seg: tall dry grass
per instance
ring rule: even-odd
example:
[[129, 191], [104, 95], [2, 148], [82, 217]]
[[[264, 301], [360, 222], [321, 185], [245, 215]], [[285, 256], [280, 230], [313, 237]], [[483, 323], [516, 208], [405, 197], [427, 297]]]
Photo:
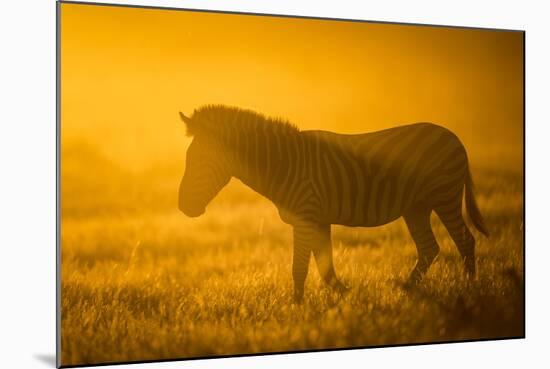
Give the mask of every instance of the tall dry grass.
[[510, 337], [522, 336], [524, 331], [523, 248], [523, 186], [521, 173], [474, 169], [480, 207], [493, 234], [488, 240], [476, 232], [479, 277], [472, 281], [465, 279], [456, 248], [434, 214], [433, 225], [441, 247], [441, 254], [418, 289], [406, 291], [401, 286], [416, 259], [416, 250], [402, 220], [377, 228], [357, 228], [333, 227], [336, 271], [352, 291], [342, 298], [325, 289], [312, 260], [303, 305], [292, 304], [291, 254], [292, 244], [290, 227], [281, 222], [274, 205], [234, 182], [214, 201], [202, 218], [190, 219], [176, 211], [176, 192], [181, 169], [164, 168], [138, 175], [126, 172], [96, 158], [89, 162], [90, 172], [105, 174], [85, 176], [68, 153], [63, 164], [62, 227], [62, 361], [64, 365], [285, 351]]

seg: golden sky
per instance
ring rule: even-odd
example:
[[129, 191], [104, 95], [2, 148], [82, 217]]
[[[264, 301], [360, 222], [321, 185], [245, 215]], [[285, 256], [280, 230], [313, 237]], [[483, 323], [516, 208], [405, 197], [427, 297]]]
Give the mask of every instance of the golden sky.
[[455, 131], [477, 161], [505, 158], [521, 163], [523, 146], [523, 33], [517, 32], [319, 20], [73, 4], [63, 3], [61, 7], [61, 69], [62, 145], [78, 142], [89, 142], [116, 163], [137, 170], [169, 160], [182, 162], [188, 139], [178, 117], [178, 110], [188, 113], [203, 104], [220, 103], [250, 108], [271, 115], [285, 117], [304, 129], [326, 129], [345, 133], [364, 132], [412, 122], [429, 121], [441, 124]]

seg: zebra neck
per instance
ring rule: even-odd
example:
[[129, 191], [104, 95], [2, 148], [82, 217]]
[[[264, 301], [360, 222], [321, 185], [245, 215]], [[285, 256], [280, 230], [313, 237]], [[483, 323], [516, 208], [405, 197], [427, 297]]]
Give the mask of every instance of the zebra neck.
[[298, 174], [303, 173], [300, 168], [302, 164], [304, 151], [301, 136], [297, 134], [282, 136], [270, 135], [268, 134], [257, 140], [250, 140], [243, 151], [237, 156], [235, 161], [236, 165], [235, 177], [254, 190], [277, 204], [286, 204], [290, 189], [298, 177]]

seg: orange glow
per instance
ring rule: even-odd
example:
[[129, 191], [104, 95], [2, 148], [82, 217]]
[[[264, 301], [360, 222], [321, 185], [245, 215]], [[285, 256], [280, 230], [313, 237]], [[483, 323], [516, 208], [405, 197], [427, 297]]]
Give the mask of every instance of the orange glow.
[[203, 104], [218, 103], [250, 108], [269, 115], [281, 116], [306, 129], [323, 129], [341, 132], [364, 132], [406, 123], [429, 121], [444, 125], [458, 134], [465, 142], [466, 146], [483, 160], [503, 155], [520, 161], [522, 137], [523, 33], [352, 22], [345, 22], [130, 8], [62, 4], [62, 114], [64, 139], [81, 138], [96, 142], [95, 137], [101, 137], [101, 149], [115, 161], [136, 169], [173, 159], [182, 155], [184, 134], [178, 124], [177, 111], [189, 112]]
[[[62, 283], [62, 365], [298, 350], [519, 336], [523, 331], [523, 42], [522, 32], [334, 21], [61, 3], [61, 223]], [[287, 119], [302, 130], [316, 129], [347, 133], [367, 132], [415, 122], [433, 122], [450, 129], [464, 142], [478, 191], [480, 207], [492, 231], [490, 240], [479, 237], [479, 278], [473, 282], [465, 280], [449, 240], [441, 243], [442, 253], [419, 295], [407, 295], [397, 284], [412, 266], [417, 253], [402, 221], [372, 229], [333, 227], [334, 262], [344, 281], [352, 285], [351, 293], [341, 302], [322, 289], [319, 277], [312, 271], [303, 307], [290, 304], [292, 232], [281, 220], [273, 204], [233, 179], [200, 218], [190, 219], [178, 212], [178, 187], [184, 171], [185, 154], [191, 140], [177, 112], [189, 114], [204, 104], [225, 104]], [[448, 235], [435, 219], [434, 232], [439, 240]]]

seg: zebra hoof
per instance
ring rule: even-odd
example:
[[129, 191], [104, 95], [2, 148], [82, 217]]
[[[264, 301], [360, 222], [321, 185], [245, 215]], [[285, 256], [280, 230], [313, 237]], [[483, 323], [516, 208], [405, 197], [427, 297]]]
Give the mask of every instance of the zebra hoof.
[[339, 282], [334, 287], [333, 285], [333, 290], [336, 292], [341, 295], [345, 295], [351, 290], [343, 284]]
[[293, 303], [298, 304], [302, 304], [303, 302], [303, 298], [304, 294], [302, 290], [301, 292], [294, 292], [293, 301]]
[[347, 287], [343, 285], [342, 286], [338, 291], [340, 294], [344, 295], [348, 294], [351, 290], [351, 288], [349, 287]]
[[476, 278], [476, 269], [475, 264], [465, 264], [465, 274], [468, 279], [472, 280]]
[[474, 270], [468, 270], [468, 268], [465, 272], [466, 278], [469, 280], [475, 280], [476, 278], [476, 271]]
[[401, 288], [407, 291], [410, 290], [414, 289], [419, 286], [421, 279], [414, 277], [410, 276], [404, 283], [401, 283]]

